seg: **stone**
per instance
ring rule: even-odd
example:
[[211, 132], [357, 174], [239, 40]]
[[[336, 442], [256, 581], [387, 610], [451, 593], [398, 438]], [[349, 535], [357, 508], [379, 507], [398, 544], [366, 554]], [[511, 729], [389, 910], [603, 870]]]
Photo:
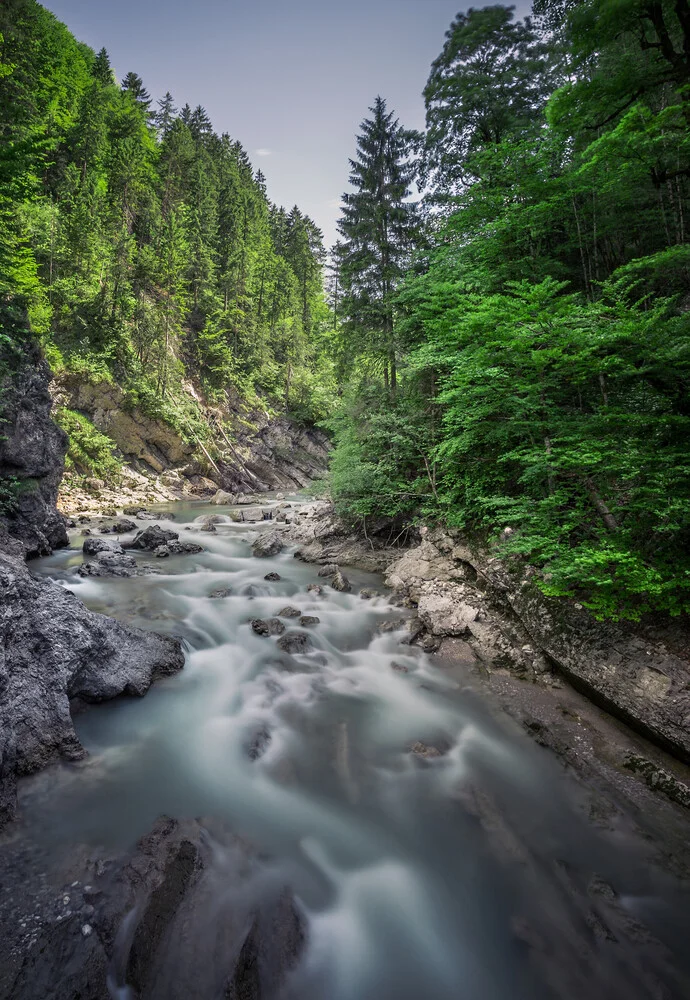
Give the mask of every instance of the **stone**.
[[91, 536], [86, 539], [83, 544], [82, 550], [85, 555], [95, 555], [101, 552], [119, 553], [124, 554], [124, 549], [119, 543], [108, 539], [104, 539], [99, 537]]
[[252, 552], [255, 557], [263, 558], [275, 556], [281, 552], [284, 547], [284, 542], [279, 532], [275, 530], [271, 530], [258, 536], [252, 545]]
[[0, 761], [0, 825], [14, 815], [16, 776], [30, 774], [62, 758], [71, 761], [85, 756], [75, 732], [69, 708], [71, 698], [86, 702], [104, 701], [122, 695], [143, 696], [155, 679], [180, 671], [185, 659], [178, 640], [128, 626], [87, 609], [71, 592], [47, 579], [32, 578], [22, 560], [0, 554], [0, 646], [4, 651], [4, 663], [0, 676]]
[[391, 661], [390, 667], [396, 672], [408, 674], [410, 669], [406, 666], [395, 661]]
[[223, 599], [232, 596], [232, 588], [219, 588], [214, 590], [208, 595], [210, 599]]
[[333, 577], [339, 573], [339, 568], [337, 564], [326, 564], [319, 569], [317, 575], [320, 577]]
[[281, 576], [276, 572], [272, 572], [264, 575], [264, 580], [271, 582], [277, 582], [281, 580]]
[[315, 616], [304, 615], [299, 618], [299, 625], [303, 627], [312, 627], [320, 623], [320, 619]]
[[160, 558], [168, 558], [171, 554], [170, 548], [166, 544], [162, 544], [155, 548], [153, 553], [155, 557]]
[[[257, 895], [255, 880], [260, 863], [255, 853], [220, 822], [176, 821], [162, 816], [147, 835], [127, 853], [107, 852], [105, 863], [96, 862], [93, 913], [87, 918], [78, 912], [78, 889], [73, 908], [54, 914], [38, 883], [22, 894], [27, 878], [36, 879], [27, 863], [11, 865], [12, 855], [0, 860], [2, 883], [12, 885], [12, 903], [0, 910], [0, 935], [3, 942], [3, 962], [0, 971], [0, 996], [14, 1000], [105, 1000], [116, 995], [169, 1000], [222, 997], [226, 1000], [258, 1000], [283, 995], [286, 978], [301, 957], [306, 939], [304, 923], [290, 890], [280, 880], [270, 880]], [[81, 852], [72, 861], [82, 871], [93, 867], [92, 857]], [[233, 891], [209, 893], [209, 886], [227, 884]], [[25, 929], [31, 921], [31, 944]], [[214, 909], [209, 921], [209, 905]]]
[[219, 489], [209, 501], [211, 504], [218, 505], [232, 505], [238, 502], [234, 495], [223, 490]]
[[442, 757], [441, 751], [436, 747], [427, 745], [419, 741], [410, 746], [409, 751], [418, 757], [425, 760]]
[[82, 564], [77, 571], [81, 577], [105, 577], [109, 576], [120, 577], [131, 577], [135, 575], [137, 570], [136, 560], [123, 552], [118, 552], [105, 550], [98, 553], [94, 561]]
[[286, 606], [278, 612], [278, 617], [291, 618], [298, 618], [301, 616], [302, 612], [298, 609], [292, 606]]
[[284, 652], [292, 654], [301, 654], [306, 653], [313, 649], [313, 643], [311, 638], [307, 633], [295, 632], [288, 632], [279, 638], [276, 645]]
[[159, 525], [152, 525], [140, 531], [139, 531], [133, 540], [127, 543], [125, 547], [146, 550], [154, 551], [160, 546], [165, 546], [169, 541], [178, 540], [179, 536], [177, 532], [161, 528]]
[[0, 437], [0, 478], [16, 477], [21, 484], [12, 507], [0, 515], [0, 522], [10, 536], [20, 540], [28, 557], [49, 555], [54, 549], [67, 546], [69, 542], [64, 519], [55, 506], [60, 482], [62, 478], [68, 437], [51, 419], [52, 400], [49, 391], [52, 375], [48, 366], [41, 358], [38, 342], [29, 340], [12, 362], [13, 375], [0, 379], [0, 398], [2, 402], [2, 422]]
[[338, 570], [333, 577], [330, 584], [334, 590], [347, 593], [351, 592], [352, 586], [347, 577], [339, 570]]
[[213, 522], [206, 522], [201, 526], [200, 530], [203, 532], [216, 533], [217, 531], [216, 524]]
[[174, 539], [166, 543], [168, 550], [171, 555], [190, 554], [197, 554], [204, 551], [204, 548], [200, 544], [192, 542], [184, 542]]
[[269, 619], [254, 619], [250, 621], [251, 629], [258, 635], [264, 637], [277, 635], [281, 635], [286, 631], [286, 627], [277, 617]]
[[401, 618], [398, 619], [388, 620], [380, 622], [377, 626], [376, 631], [380, 633], [392, 633], [406, 628], [409, 619]]
[[380, 592], [374, 589], [364, 588], [359, 593], [360, 598], [364, 600], [369, 600], [380, 596]]
[[310, 593], [320, 596], [324, 594], [323, 587], [317, 584], [312, 584], [308, 585], [306, 589], [308, 593]]

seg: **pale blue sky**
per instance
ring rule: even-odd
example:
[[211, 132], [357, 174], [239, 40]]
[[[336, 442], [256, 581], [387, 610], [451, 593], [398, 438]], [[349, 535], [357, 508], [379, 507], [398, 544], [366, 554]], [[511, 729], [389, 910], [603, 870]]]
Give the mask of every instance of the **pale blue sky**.
[[425, 120], [421, 93], [432, 62], [443, 46], [444, 35], [456, 13], [468, 6], [457, 0], [350, 0], [346, 3], [313, 0], [43, 0], [79, 39], [98, 49], [105, 45], [119, 79], [132, 69], [139, 74], [155, 99], [170, 89], [178, 106], [203, 104], [218, 132], [225, 131], [245, 145], [254, 165], [266, 174], [270, 198], [288, 207], [296, 203], [322, 227], [328, 245], [336, 239], [335, 223], [341, 194], [347, 187], [348, 157], [352, 155], [357, 128], [377, 94], [384, 96], [406, 127], [421, 128]]

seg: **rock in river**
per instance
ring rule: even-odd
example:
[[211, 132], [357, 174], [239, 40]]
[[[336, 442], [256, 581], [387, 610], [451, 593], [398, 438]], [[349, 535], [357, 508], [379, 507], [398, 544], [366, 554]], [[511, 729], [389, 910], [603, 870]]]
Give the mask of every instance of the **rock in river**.
[[277, 642], [278, 647], [284, 652], [294, 654], [299, 654], [308, 652], [313, 649], [313, 643], [311, 638], [307, 633], [299, 632], [290, 632], [280, 637]]
[[276, 635], [281, 635], [286, 631], [286, 627], [277, 617], [268, 619], [253, 619], [250, 623], [252, 629], [258, 636], [266, 637]]
[[346, 593], [352, 591], [352, 585], [345, 575], [338, 569], [331, 581], [331, 585], [335, 590]]
[[138, 549], [154, 551], [159, 547], [179, 538], [178, 533], [170, 530], [163, 529], [158, 525], [152, 525], [138, 533], [132, 541], [126, 547]]
[[283, 539], [278, 531], [272, 530], [259, 535], [252, 545], [252, 551], [254, 556], [259, 557], [271, 557], [281, 552], [284, 547]]

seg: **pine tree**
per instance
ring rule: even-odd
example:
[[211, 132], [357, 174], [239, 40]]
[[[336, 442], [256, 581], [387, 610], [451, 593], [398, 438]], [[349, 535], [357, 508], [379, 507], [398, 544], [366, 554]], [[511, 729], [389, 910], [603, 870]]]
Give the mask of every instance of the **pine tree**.
[[174, 100], [169, 90], [157, 103], [158, 110], [153, 114], [153, 123], [160, 137], [165, 138], [169, 132], [173, 122], [177, 115], [177, 108], [175, 107]]
[[125, 77], [122, 83], [122, 90], [131, 94], [135, 101], [147, 110], [151, 103], [151, 97], [145, 87], [141, 78], [135, 72], [129, 72]]
[[115, 80], [114, 75], [107, 50], [103, 47], [97, 54], [93, 65], [92, 72], [94, 78], [104, 85], [114, 84]]
[[382, 361], [385, 383], [395, 393], [397, 374], [394, 293], [408, 266], [412, 250], [418, 238], [419, 225], [416, 205], [408, 200], [411, 193], [410, 186], [417, 173], [417, 165], [410, 155], [417, 135], [401, 127], [393, 112], [387, 111], [385, 100], [378, 96], [371, 110], [373, 117], [363, 121], [355, 160], [350, 160], [352, 192], [344, 193], [342, 214], [338, 227], [345, 240], [341, 253], [341, 277], [344, 294], [342, 305], [353, 353], [370, 353]]

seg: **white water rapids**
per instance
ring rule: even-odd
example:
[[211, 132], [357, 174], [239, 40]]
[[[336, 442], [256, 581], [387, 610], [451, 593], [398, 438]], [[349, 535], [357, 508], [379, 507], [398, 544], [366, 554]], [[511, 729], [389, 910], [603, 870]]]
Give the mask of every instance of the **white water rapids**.
[[[224, 509], [178, 503], [174, 521], [157, 522], [204, 546], [204, 553], [159, 560], [144, 552], [136, 558], [153, 563], [162, 574], [128, 579], [78, 577], [82, 537], [35, 568], [69, 586], [88, 606], [139, 626], [185, 637], [189, 655], [183, 673], [157, 684], [143, 700], [122, 700], [85, 711], [74, 722], [91, 759], [84, 765], [56, 769], [51, 794], [26, 798], [24, 809], [56, 839], [129, 847], [163, 814], [180, 817], [219, 817], [256, 847], [267, 866], [292, 886], [308, 924], [306, 952], [286, 988], [293, 1000], [517, 1000], [649, 997], [628, 944], [601, 944], [589, 923], [588, 887], [596, 876], [613, 885], [632, 913], [665, 906], [656, 875], [637, 864], [635, 849], [614, 831], [605, 837], [588, 823], [579, 793], [555, 759], [489, 710], [453, 671], [400, 643], [401, 633], [377, 632], [377, 625], [402, 615], [384, 596], [369, 601], [359, 598], [360, 587], [382, 587], [375, 577], [346, 568], [354, 592], [338, 594], [289, 548], [273, 559], [254, 559], [249, 548], [258, 528], [224, 519], [216, 533], [200, 532], [202, 516]], [[315, 649], [301, 656], [281, 653], [274, 638], [255, 635], [248, 620], [273, 617], [288, 604], [320, 621], [308, 629]], [[409, 749], [419, 741], [442, 752], [424, 759]], [[322, 596], [306, 592], [308, 583], [323, 584]], [[281, 574], [279, 583], [263, 580], [271, 572]], [[230, 597], [208, 596], [229, 587]]]

